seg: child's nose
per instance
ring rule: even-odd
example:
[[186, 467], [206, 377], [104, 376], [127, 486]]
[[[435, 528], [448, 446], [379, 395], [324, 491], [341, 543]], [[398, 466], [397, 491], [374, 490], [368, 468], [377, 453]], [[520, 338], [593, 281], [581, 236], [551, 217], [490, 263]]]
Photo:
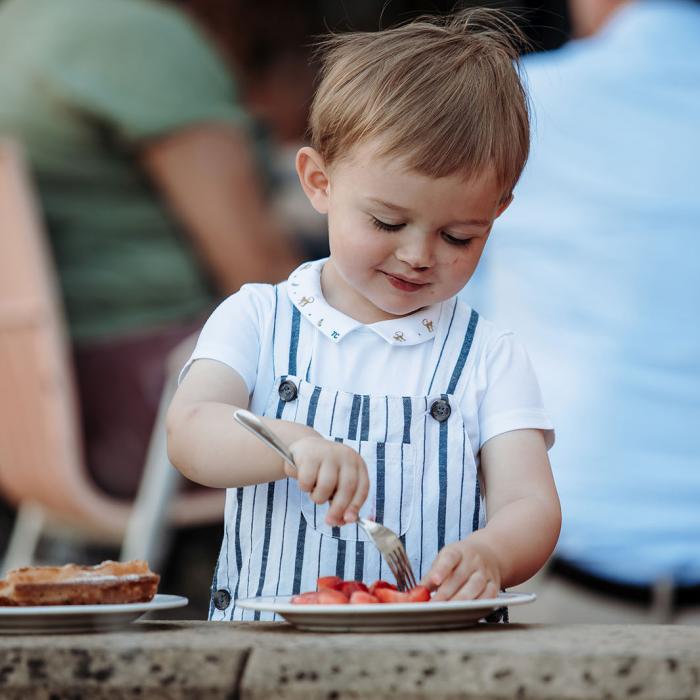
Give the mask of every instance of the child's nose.
[[410, 238], [406, 237], [398, 247], [395, 254], [397, 258], [414, 269], [423, 269], [431, 267], [434, 263], [434, 254], [433, 247], [430, 242], [423, 236], [414, 236]]

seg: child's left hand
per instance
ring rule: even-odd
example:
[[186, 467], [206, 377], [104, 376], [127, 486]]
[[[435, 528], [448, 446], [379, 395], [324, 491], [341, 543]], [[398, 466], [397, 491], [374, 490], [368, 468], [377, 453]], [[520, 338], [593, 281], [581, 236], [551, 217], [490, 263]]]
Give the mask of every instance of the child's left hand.
[[469, 600], [479, 598], [496, 598], [501, 588], [501, 574], [497, 559], [492, 549], [484, 543], [470, 538], [447, 545], [439, 552], [427, 574], [420, 582], [434, 592], [433, 600]]

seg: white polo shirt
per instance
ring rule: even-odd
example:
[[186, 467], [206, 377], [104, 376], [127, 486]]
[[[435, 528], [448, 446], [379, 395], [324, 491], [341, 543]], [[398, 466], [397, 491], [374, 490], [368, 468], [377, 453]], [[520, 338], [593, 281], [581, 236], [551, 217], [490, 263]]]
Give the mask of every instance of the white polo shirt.
[[[435, 332], [440, 322], [454, 315], [455, 304], [464, 304], [454, 297], [401, 318], [366, 325], [331, 307], [323, 297], [320, 280], [324, 259], [302, 265], [293, 272], [288, 281], [279, 285], [249, 284], [222, 302], [205, 324], [192, 355], [182, 373], [197, 359], [212, 359], [227, 365], [243, 378], [251, 394], [265, 396], [275, 387], [274, 349], [260, 339], [274, 337], [273, 322], [280, 313], [292, 314], [293, 305], [299, 309], [303, 323], [314, 324], [312, 364], [298, 370], [310, 382], [326, 389], [362, 394], [397, 396], [419, 396], [427, 394], [433, 368], [431, 361]], [[460, 398], [460, 407], [476, 461], [482, 445], [493, 436], [517, 429], [540, 429], [544, 431], [548, 448], [554, 443], [553, 426], [544, 409], [538, 383], [525, 349], [512, 332], [499, 330], [490, 322], [480, 319], [475, 334], [466, 371], [470, 372], [467, 388]]]

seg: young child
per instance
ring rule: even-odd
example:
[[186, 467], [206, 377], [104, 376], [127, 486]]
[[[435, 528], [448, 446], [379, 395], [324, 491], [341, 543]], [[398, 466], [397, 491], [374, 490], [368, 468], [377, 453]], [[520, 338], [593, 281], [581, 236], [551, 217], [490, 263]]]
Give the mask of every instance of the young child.
[[[173, 463], [194, 482], [228, 489], [223, 543], [212, 586], [211, 619], [261, 619], [261, 615], [235, 607], [237, 598], [313, 591], [318, 576], [331, 575], [368, 582], [393, 576], [356, 522], [358, 512], [385, 524], [401, 536], [415, 572], [440, 600], [489, 597], [532, 576], [545, 563], [558, 538], [561, 515], [547, 455], [553, 434], [527, 354], [511, 333], [500, 331], [454, 297], [473, 274], [495, 219], [506, 209], [527, 157], [530, 137], [526, 99], [517, 71], [517, 51], [508, 37], [509, 26], [500, 15], [472, 9], [443, 20], [424, 20], [386, 31], [337, 35], [324, 44], [325, 65], [311, 112], [311, 146], [300, 149], [296, 164], [301, 184], [313, 207], [328, 216], [331, 257], [303, 265], [280, 285], [247, 285], [222, 303], [205, 325], [168, 414], [169, 452]], [[294, 456], [297, 472], [233, 420], [235, 407], [249, 407], [285, 440]]]

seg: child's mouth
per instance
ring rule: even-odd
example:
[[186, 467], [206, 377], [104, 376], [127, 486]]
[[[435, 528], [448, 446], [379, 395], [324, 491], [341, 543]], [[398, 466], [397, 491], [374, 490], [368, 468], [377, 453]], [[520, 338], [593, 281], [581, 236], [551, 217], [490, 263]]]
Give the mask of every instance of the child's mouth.
[[413, 292], [420, 290], [427, 286], [427, 283], [416, 283], [408, 281], [385, 272], [383, 273], [391, 285], [402, 291]]

